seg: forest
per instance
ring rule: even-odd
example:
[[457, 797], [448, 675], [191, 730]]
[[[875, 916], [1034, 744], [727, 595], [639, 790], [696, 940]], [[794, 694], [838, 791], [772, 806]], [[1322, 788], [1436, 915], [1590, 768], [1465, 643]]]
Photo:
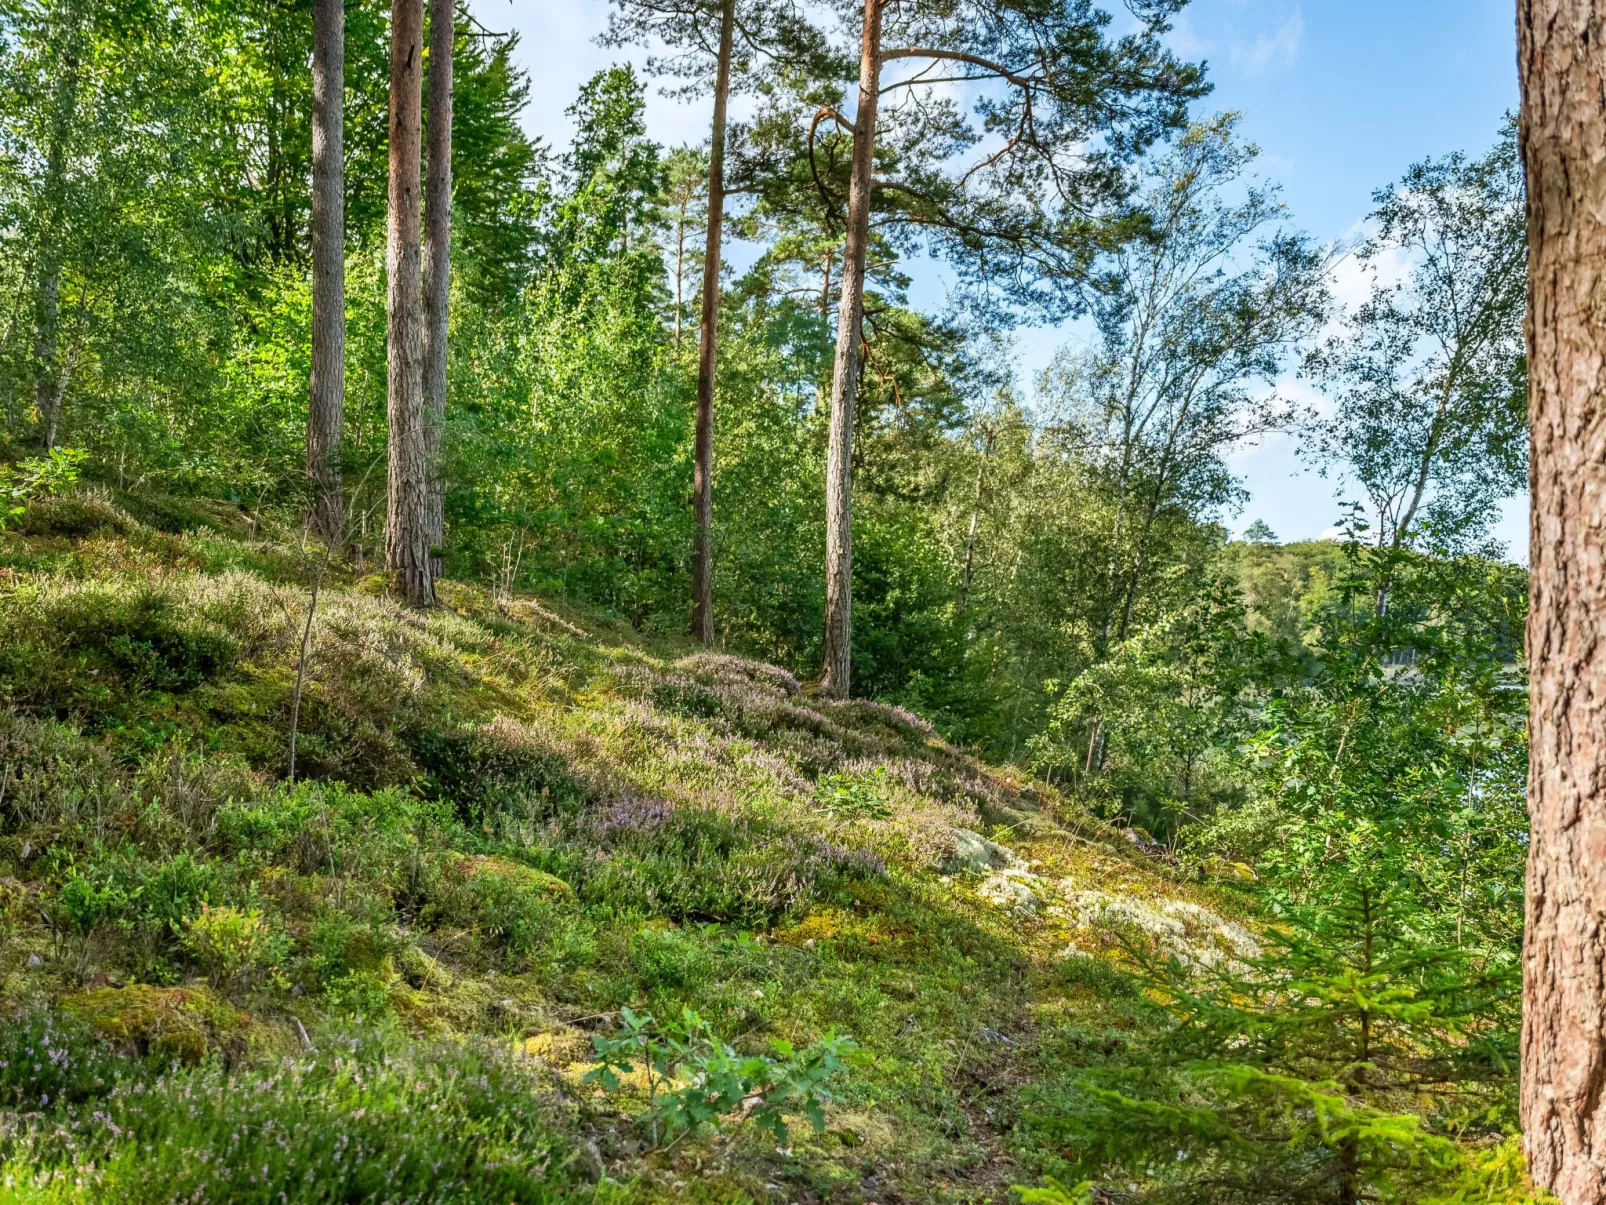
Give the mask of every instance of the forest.
[[[1595, 416], [1606, 342], [1590, 299], [1602, 258], [1606, 2], [1519, 0], [1521, 106], [1474, 146], [1424, 149], [1344, 240], [1309, 236], [1211, 72], [1176, 39], [1179, 0], [562, 0], [606, 10], [607, 65], [571, 96], [567, 144], [531, 134], [531, 55], [503, 12], [435, 0], [0, 0], [0, 1202], [495, 1202], [1580, 1205], [1606, 1201], [1606, 767], [1597, 748], [1605, 463]], [[1240, 451], [1272, 438], [1295, 446], [1310, 490], [1343, 498], [1323, 538], [1286, 541], [1244, 512]], [[697, 107], [705, 138], [666, 146], [648, 134], [660, 96]], [[1534, 541], [1526, 556], [1496, 538], [1502, 506], [1531, 491]], [[1075, 332], [1040, 372], [1022, 372], [1018, 337], [1041, 327]]]

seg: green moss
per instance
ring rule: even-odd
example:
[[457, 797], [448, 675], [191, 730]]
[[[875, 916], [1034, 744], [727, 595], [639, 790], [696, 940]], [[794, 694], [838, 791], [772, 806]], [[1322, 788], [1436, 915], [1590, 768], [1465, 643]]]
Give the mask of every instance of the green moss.
[[84, 1021], [97, 1036], [139, 1055], [196, 1064], [210, 1053], [225, 1049], [241, 1049], [250, 1025], [246, 1016], [204, 987], [160, 987], [138, 984], [125, 987], [100, 987], [67, 996], [61, 1006], [67, 1013]]
[[[358, 1018], [390, 1028], [406, 1051], [422, 1031], [508, 1043], [563, 1031], [570, 1060], [623, 1004], [671, 1017], [691, 1006], [746, 1054], [848, 1031], [875, 1055], [844, 1084], [846, 1122], [782, 1155], [742, 1136], [716, 1149], [689, 1140], [668, 1157], [632, 1152], [585, 1093], [558, 1125], [601, 1146], [622, 1183], [611, 1200], [767, 1200], [775, 1183], [797, 1198], [852, 1199], [867, 1174], [907, 1200], [959, 1199], [942, 1184], [970, 1184], [968, 1200], [1006, 1199], [1007, 1174], [988, 1172], [977, 1151], [1006, 1149], [1020, 1098], [1022, 1051], [981, 1036], [987, 1030], [1025, 1044], [1034, 1015], [1056, 1028], [1101, 1007], [1125, 1017], [1137, 1007], [1126, 979], [1063, 972], [1051, 958], [1069, 939], [1046, 923], [1026, 927], [940, 879], [934, 868], [951, 827], [985, 827], [982, 804], [1015, 799], [1019, 791], [900, 711], [808, 699], [782, 671], [640, 638], [535, 600], [498, 601], [468, 585], [444, 583], [445, 607], [424, 617], [402, 609], [373, 581], [358, 590], [332, 575], [321, 600], [299, 724], [298, 783], [282, 783], [308, 561], [293, 545], [230, 539], [228, 519], [194, 524], [180, 510], [142, 513], [117, 539], [0, 535], [0, 560], [50, 554], [49, 571], [20, 575], [0, 624], [0, 680], [20, 710], [0, 713], [0, 757], [10, 769], [0, 847], [26, 929], [20, 946], [49, 956], [4, 984], [13, 993], [68, 992], [54, 1012], [119, 1050], [194, 1063], [221, 1052], [251, 1075], [259, 1044], [304, 1049], [289, 1017], [301, 1017], [319, 1048]], [[203, 905], [256, 917], [276, 945], [261, 974], [228, 978], [230, 997], [193, 986], [157, 987], [201, 970], [176, 936]], [[30, 905], [62, 880], [68, 865], [126, 888], [128, 907], [93, 933], [83, 969], [130, 985], [76, 990], [77, 942], [62, 956]], [[1054, 823], [1055, 796], [1040, 794], [1031, 858], [1072, 859]], [[286, 1023], [253, 1025], [239, 1007]], [[209, 1080], [225, 1105], [236, 1088]]]

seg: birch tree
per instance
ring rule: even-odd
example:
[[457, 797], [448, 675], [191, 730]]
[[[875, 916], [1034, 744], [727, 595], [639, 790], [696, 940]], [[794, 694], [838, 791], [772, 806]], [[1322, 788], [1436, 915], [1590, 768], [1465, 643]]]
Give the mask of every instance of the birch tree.
[[343, 142], [344, 0], [316, 0], [314, 8], [312, 174], [310, 239], [312, 266], [312, 361], [309, 379], [309, 411], [307, 433], [307, 471], [313, 494], [311, 524], [325, 542], [332, 544], [341, 538], [344, 512], [341, 465], [344, 398], [345, 315], [344, 245], [345, 239]]
[[453, 60], [455, 37], [455, 0], [430, 0], [428, 71], [428, 147], [424, 205], [426, 228], [423, 251], [422, 282], [424, 314], [423, 345], [423, 381], [428, 482], [426, 524], [432, 577], [440, 575], [441, 547], [444, 541], [444, 479], [441, 447], [447, 407], [452, 188]]
[[[1337, 406], [1333, 414], [1316, 425], [1316, 451], [1352, 476], [1371, 504], [1378, 548], [1396, 550], [1426, 541], [1443, 550], [1473, 546], [1486, 535], [1500, 500], [1520, 492], [1527, 479], [1526, 400], [1522, 321], [1526, 282], [1523, 188], [1514, 132], [1510, 127], [1491, 151], [1476, 160], [1459, 153], [1416, 164], [1400, 182], [1377, 192], [1372, 234], [1357, 248], [1358, 259], [1371, 278], [1369, 296], [1348, 320], [1344, 332], [1318, 351], [1312, 362]], [[1392, 280], [1388, 269], [1401, 267], [1404, 274]]]

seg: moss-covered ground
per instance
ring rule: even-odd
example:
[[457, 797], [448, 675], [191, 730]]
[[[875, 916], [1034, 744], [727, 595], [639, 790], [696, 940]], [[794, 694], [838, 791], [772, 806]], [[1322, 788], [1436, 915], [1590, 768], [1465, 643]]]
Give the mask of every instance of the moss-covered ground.
[[[0, 546], [0, 1131], [0, 1201], [484, 1200], [1001, 1202], [1057, 1164], [1032, 1110], [1078, 1069], [1143, 1038], [1147, 1004], [1122, 967], [1115, 937], [1141, 930], [1187, 957], [1228, 957], [1249, 935], [1198, 905], [1220, 910], [1038, 781], [967, 757], [914, 715], [870, 702], [817, 699], [783, 670], [639, 634], [605, 616], [448, 582], [436, 611], [407, 612], [377, 579], [332, 567], [323, 578], [299, 711], [296, 780], [287, 776], [299, 650], [320, 555], [223, 507], [87, 493], [41, 503]], [[792, 1117], [785, 1145], [734, 1114], [700, 1132], [654, 1142], [639, 1081], [608, 1092], [583, 1077], [625, 1008], [668, 1019], [691, 1007], [742, 1054], [851, 1033], [863, 1055], [833, 1079], [822, 1131]]]

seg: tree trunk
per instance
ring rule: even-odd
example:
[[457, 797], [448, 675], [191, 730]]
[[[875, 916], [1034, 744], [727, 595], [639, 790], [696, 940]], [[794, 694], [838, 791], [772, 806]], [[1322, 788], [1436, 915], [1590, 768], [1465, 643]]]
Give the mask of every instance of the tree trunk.
[[857, 113], [855, 117], [847, 230], [844, 252], [831, 404], [826, 489], [826, 623], [821, 693], [830, 697], [846, 698], [850, 691], [852, 551], [851, 520], [851, 447], [858, 378], [866, 264], [873, 183], [873, 162], [884, 0], [865, 0]]
[[968, 612], [973, 575], [975, 549], [979, 530], [980, 512], [984, 495], [986, 466], [993, 449], [993, 431], [989, 428], [985, 433], [976, 475], [972, 508], [967, 531], [962, 564], [960, 597], [958, 611], [961, 616]]
[[713, 427], [724, 193], [723, 168], [735, 5], [735, 0], [722, 0], [710, 157], [707, 228], [702, 296], [695, 431], [694, 504], [695, 525], [692, 562], [692, 635], [704, 645], [714, 644], [712, 524]]
[[687, 204], [683, 201], [680, 206], [677, 222], [677, 238], [675, 268], [675, 309], [673, 338], [677, 353], [682, 346], [682, 332], [684, 312], [683, 294]]
[[310, 525], [332, 547], [343, 537], [344, 515], [341, 456], [343, 422], [345, 333], [343, 115], [344, 0], [315, 0], [314, 12], [311, 228], [312, 288], [312, 354], [307, 435], [307, 471], [313, 494]]
[[426, 234], [423, 266], [424, 316], [423, 371], [428, 469], [427, 528], [432, 578], [440, 576], [444, 536], [444, 477], [442, 449], [447, 393], [452, 187], [453, 59], [455, 28], [454, 0], [431, 0], [429, 45], [428, 146], [425, 203]]
[[79, 4], [69, 3], [67, 28], [62, 32], [61, 55], [56, 77], [42, 193], [43, 211], [36, 265], [34, 344], [34, 399], [41, 418], [44, 449], [48, 452], [55, 446], [66, 382], [60, 359], [60, 290], [67, 202], [66, 170], [70, 140], [77, 115], [82, 53], [83, 15]]
[[1606, 1202], [1606, 738], [1606, 547], [1606, 327], [1601, 320], [1601, 291], [1606, 268], [1606, 118], [1606, 4], [1599, 0], [1518, 0], [1518, 55], [1523, 97], [1520, 137], [1527, 176], [1530, 292], [1527, 333], [1532, 447], [1529, 659], [1531, 758], [1521, 1102], [1524, 1140], [1533, 1179], [1570, 1205]]
[[423, 318], [420, 235], [420, 121], [422, 97], [422, 0], [393, 0], [389, 132], [389, 195], [387, 254], [388, 485], [386, 531], [386, 566], [413, 607], [433, 604], [428, 525], [429, 464], [423, 392]]

